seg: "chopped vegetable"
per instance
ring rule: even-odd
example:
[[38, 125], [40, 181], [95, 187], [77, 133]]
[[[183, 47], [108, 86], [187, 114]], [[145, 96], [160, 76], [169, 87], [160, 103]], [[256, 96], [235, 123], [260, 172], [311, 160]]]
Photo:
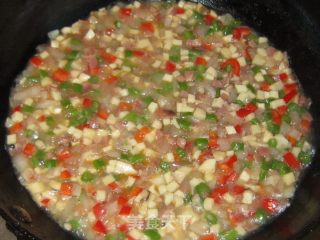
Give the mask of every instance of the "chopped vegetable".
[[244, 143], [240, 142], [235, 142], [231, 143], [231, 149], [237, 152], [242, 151], [244, 151]]
[[279, 205], [279, 202], [275, 199], [270, 198], [266, 198], [262, 200], [262, 208], [268, 212], [268, 213], [272, 213], [276, 211], [276, 209]]
[[217, 224], [218, 220], [216, 215], [210, 212], [206, 212], [205, 214], [205, 218], [210, 225], [212, 225]]
[[260, 223], [262, 223], [266, 221], [267, 215], [266, 211], [262, 208], [260, 208], [256, 211], [255, 216], [255, 220]]
[[208, 143], [209, 143], [208, 139], [204, 138], [197, 138], [199, 139], [195, 139], [195, 145], [196, 145], [198, 149], [203, 150], [207, 148], [208, 147]]
[[232, 59], [229, 59], [223, 63], [222, 62], [221, 68], [225, 70], [226, 70], [229, 65], [232, 69], [232, 75], [235, 76], [240, 76], [240, 66], [239, 62], [235, 59], [231, 58]]
[[300, 163], [296, 158], [291, 152], [286, 152], [288, 153], [285, 153], [283, 157], [285, 162], [292, 168], [295, 169], [299, 169], [301, 168]]
[[156, 229], [147, 229], [145, 230], [144, 231], [144, 235], [145, 235], [149, 238], [147, 239], [154, 240], [160, 240], [161, 238], [161, 236]]
[[175, 62], [175, 63], [180, 62], [181, 56], [181, 48], [178, 46], [172, 46], [171, 50], [170, 48], [169, 57], [170, 61]]
[[65, 182], [61, 184], [60, 191], [60, 195], [67, 196], [72, 196], [73, 190], [73, 185], [71, 183]]
[[92, 162], [92, 163], [95, 169], [99, 170], [103, 169], [106, 165], [106, 162], [102, 159], [97, 159]]
[[312, 160], [312, 153], [307, 151], [301, 151], [298, 155], [298, 159], [301, 163], [305, 164], [309, 164]]
[[95, 177], [91, 172], [87, 171], [85, 171], [81, 176], [81, 180], [84, 182], [90, 182], [94, 180], [95, 178]]
[[99, 220], [97, 221], [96, 221], [92, 227], [93, 230], [99, 234], [105, 235], [107, 233], [107, 229], [103, 222]]
[[159, 166], [162, 171], [164, 172], [168, 172], [171, 168], [171, 164], [167, 162], [163, 161], [161, 161]]
[[199, 195], [201, 199], [204, 199], [208, 193], [212, 192], [211, 191], [210, 187], [205, 183], [202, 182], [195, 186], [194, 191], [195, 193]]
[[70, 76], [69, 77], [69, 72], [68, 72], [65, 70], [60, 68], [56, 70], [53, 73], [52, 78], [56, 81], [60, 82], [64, 82], [68, 80]]
[[233, 229], [220, 233], [219, 234], [219, 240], [237, 240], [238, 238], [238, 232], [234, 229]]

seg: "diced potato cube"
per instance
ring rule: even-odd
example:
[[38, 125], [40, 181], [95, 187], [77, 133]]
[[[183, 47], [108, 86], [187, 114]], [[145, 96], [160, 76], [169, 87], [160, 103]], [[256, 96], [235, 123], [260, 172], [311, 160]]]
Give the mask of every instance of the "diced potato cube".
[[167, 187], [164, 185], [160, 185], [158, 188], [159, 193], [162, 195], [166, 193], [167, 191]]
[[158, 108], [158, 104], [154, 102], [151, 102], [148, 106], [148, 108], [149, 112], [154, 113]]
[[169, 205], [172, 201], [173, 202], [174, 197], [173, 193], [166, 193], [164, 197], [164, 198], [165, 205]]
[[32, 192], [34, 194], [43, 192], [45, 189], [45, 187], [43, 183], [41, 182], [34, 182], [29, 184], [28, 183], [27, 187], [31, 193]]
[[231, 126], [226, 126], [225, 128], [228, 135], [236, 134], [237, 132], [235, 128], [233, 127], [235, 126], [233, 126], [229, 125]]
[[170, 192], [174, 192], [179, 188], [179, 184], [177, 182], [174, 181], [170, 182], [167, 186], [167, 190]]
[[206, 198], [204, 201], [203, 206], [205, 210], [209, 211], [213, 209], [214, 204], [214, 200], [211, 198]]
[[102, 180], [105, 185], [107, 185], [115, 181], [114, 177], [112, 175], [109, 175], [105, 176]]
[[293, 182], [294, 184], [296, 180], [294, 174], [295, 173], [289, 172], [291, 173], [288, 173], [283, 176], [283, 180], [287, 186], [289, 186], [293, 184]]
[[174, 176], [175, 178], [178, 183], [182, 183], [182, 182], [187, 175], [192, 171], [192, 168], [184, 166], [182, 167], [181, 167], [177, 170], [174, 172]]
[[246, 170], [243, 170], [239, 177], [240, 180], [244, 182], [248, 182], [250, 180], [250, 176]]
[[242, 203], [247, 204], [251, 204], [253, 201], [254, 196], [252, 192], [250, 190], [246, 190], [245, 192], [244, 190], [243, 196]]
[[12, 144], [16, 144], [16, 134], [9, 134], [11, 135], [7, 135], [7, 143], [8, 145]]
[[184, 203], [183, 198], [182, 198], [178, 196], [174, 196], [174, 200], [173, 200], [175, 207], [179, 207], [183, 205]]
[[196, 108], [193, 115], [194, 115], [194, 117], [200, 120], [204, 120], [206, 117], [206, 113], [203, 109], [197, 108]]
[[106, 197], [106, 192], [102, 190], [97, 190], [96, 195], [96, 199], [98, 202], [102, 202], [105, 201]]
[[215, 172], [216, 160], [214, 159], [208, 159], [202, 163], [199, 168], [199, 172], [200, 171], [204, 173], [209, 172], [213, 174], [214, 170]]

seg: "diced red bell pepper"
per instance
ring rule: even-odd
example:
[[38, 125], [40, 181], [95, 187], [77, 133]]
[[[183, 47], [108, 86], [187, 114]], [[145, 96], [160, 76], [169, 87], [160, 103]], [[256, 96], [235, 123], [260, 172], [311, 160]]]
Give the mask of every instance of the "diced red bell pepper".
[[120, 102], [118, 106], [119, 110], [122, 111], [131, 111], [133, 109], [133, 105], [130, 103], [124, 102]]
[[231, 65], [232, 69], [232, 76], [240, 76], [240, 65], [237, 59], [233, 58], [226, 60], [225, 62], [221, 64], [221, 68], [224, 69], [228, 66], [226, 65]]
[[92, 100], [88, 98], [84, 98], [82, 102], [82, 106], [86, 108], [90, 107], [92, 105], [93, 101]]
[[123, 7], [122, 9], [121, 7], [119, 11], [122, 16], [127, 17], [132, 15], [132, 9], [130, 8]]
[[102, 119], [105, 120], [107, 120], [109, 116], [109, 113], [103, 110], [99, 110], [97, 113], [97, 116]]
[[282, 115], [284, 115], [286, 112], [288, 108], [288, 106], [286, 105], [282, 105], [284, 106], [279, 106], [277, 109], [278, 113]]
[[242, 27], [238, 27], [233, 30], [233, 37], [234, 39], [239, 40], [242, 38], [249, 36], [251, 33], [251, 29], [247, 27], [243, 27], [241, 26]]
[[234, 163], [238, 160], [236, 155], [235, 154], [229, 158], [226, 162], [226, 165], [231, 168], [233, 168]]
[[211, 15], [207, 14], [209, 15], [205, 15], [203, 19], [205, 24], [207, 25], [211, 25], [215, 18]]
[[107, 229], [105, 225], [102, 221], [98, 220], [97, 220], [93, 226], [92, 227], [92, 228], [96, 233], [104, 235], [107, 234]]
[[23, 129], [23, 127], [22, 123], [15, 123], [14, 125], [10, 127], [9, 132], [10, 130], [10, 133], [14, 134], [19, 132], [19, 131]]
[[289, 77], [287, 73], [282, 73], [280, 74], [279, 75], [279, 79], [283, 82], [285, 83], [285, 81], [286, 83]]
[[127, 204], [128, 202], [128, 198], [127, 198], [124, 196], [119, 196], [117, 200], [118, 205], [122, 206]]
[[102, 203], [97, 203], [93, 206], [92, 210], [96, 218], [99, 219], [104, 216], [106, 212], [105, 205]]
[[22, 108], [21, 105], [19, 105], [15, 107], [11, 110], [11, 114], [15, 113], [16, 112], [21, 112]]
[[199, 164], [203, 163], [205, 160], [212, 156], [212, 151], [209, 149], [207, 149], [203, 151], [198, 158], [198, 160]]
[[282, 115], [275, 109], [273, 109], [271, 113], [272, 117], [272, 121], [277, 124], [280, 125], [282, 121]]
[[50, 203], [50, 199], [49, 198], [45, 198], [41, 200], [41, 204], [46, 207], [48, 207], [49, 203]]
[[70, 76], [69, 72], [63, 69], [59, 68], [55, 70], [52, 75], [53, 80], [60, 82], [62, 82], [67, 81], [70, 77]]
[[196, 58], [194, 63], [197, 65], [202, 65], [206, 66], [207, 64], [207, 62], [205, 58], [201, 57], [198, 57]]
[[174, 10], [175, 14], [179, 14], [177, 15], [181, 14], [184, 14], [185, 13], [185, 9], [184, 9], [180, 7], [176, 7]]
[[262, 201], [262, 208], [266, 210], [269, 213], [275, 213], [277, 208], [279, 205], [279, 201], [275, 199], [271, 198], [264, 198]]
[[208, 197], [214, 199], [215, 203], [219, 204], [220, 202], [221, 204], [221, 199], [222, 195], [223, 195], [228, 192], [228, 191], [227, 187], [219, 187], [217, 188], [216, 188], [212, 191]]
[[111, 36], [112, 34], [115, 30], [114, 28], [106, 28], [105, 31], [104, 31], [106, 35]]
[[218, 143], [218, 138], [216, 133], [214, 132], [210, 132], [209, 135], [209, 139], [208, 146], [211, 148], [215, 148], [219, 146]]
[[284, 89], [285, 93], [288, 93], [294, 90], [298, 90], [298, 86], [297, 83], [289, 83], [284, 85]]
[[271, 91], [270, 90], [270, 86], [269, 83], [265, 82], [261, 82], [263, 83], [260, 83], [260, 90], [267, 92]]
[[128, 232], [129, 228], [130, 227], [126, 224], [120, 224], [122, 225], [118, 226], [118, 230], [121, 232]]
[[283, 157], [285, 162], [292, 168], [298, 170], [301, 168], [300, 162], [297, 159], [291, 152], [288, 152], [283, 155]]
[[242, 132], [242, 126], [239, 124], [238, 123], [235, 127], [236, 132], [239, 134], [243, 133]]
[[230, 173], [233, 169], [229, 167], [226, 163], [220, 161], [218, 162], [217, 163], [217, 169], [219, 169], [223, 172], [226, 173]]
[[237, 116], [241, 117], [242, 118], [243, 118], [250, 114], [255, 112], [257, 110], [257, 106], [256, 105], [252, 103], [248, 103], [246, 106], [240, 109], [236, 112]]
[[109, 183], [107, 186], [112, 190], [114, 190], [118, 188], [118, 184], [115, 182], [111, 182], [113, 183]]
[[306, 130], [310, 129], [311, 123], [311, 121], [307, 119], [302, 119], [300, 123], [302, 128], [304, 128]]
[[61, 151], [60, 153], [58, 153], [57, 157], [59, 161], [63, 161], [71, 157], [72, 156], [69, 150], [65, 150]]
[[60, 192], [59, 190], [60, 195], [67, 196], [72, 196], [73, 191], [73, 187], [72, 183], [67, 182], [63, 182], [60, 187]]
[[247, 218], [241, 213], [235, 213], [231, 211], [229, 211], [228, 214], [229, 219], [232, 225], [236, 226], [237, 225], [241, 222], [242, 222]]
[[43, 59], [37, 56], [35, 56], [30, 59], [31, 65], [32, 63], [35, 67], [39, 67], [43, 62]]
[[226, 175], [221, 176], [218, 180], [219, 184], [223, 185], [234, 182], [235, 181], [237, 177], [237, 173], [233, 170], [232, 169], [231, 173], [230, 173]]
[[285, 136], [292, 146], [295, 146], [297, 142], [297, 139], [296, 138], [291, 136], [290, 134], [289, 134]]
[[193, 149], [193, 141], [187, 140], [185, 145], [184, 149], [187, 153], [191, 153]]
[[152, 22], [143, 22], [142, 24], [141, 22], [140, 29], [141, 31], [147, 33], [153, 33], [155, 30], [154, 26]]
[[143, 190], [143, 188], [135, 186], [136, 187], [133, 187], [127, 195], [127, 196], [129, 199], [134, 197], [140, 194]]
[[34, 154], [36, 150], [36, 149], [35, 145], [31, 143], [27, 143], [24, 147], [23, 150], [23, 154], [28, 157], [32, 156]]
[[117, 59], [118, 58], [114, 55], [107, 52], [103, 50], [100, 51], [101, 56], [105, 61], [106, 63], [110, 64], [114, 63]]
[[202, 43], [202, 48], [207, 51], [211, 51], [215, 48], [214, 47], [213, 43]]
[[272, 118], [273, 122], [279, 125], [281, 124], [283, 115], [286, 113], [288, 107], [286, 106], [288, 105], [282, 105], [284, 106], [280, 106], [277, 108], [272, 110], [271, 115], [272, 113]]
[[47, 117], [44, 115], [42, 115], [38, 117], [38, 121], [43, 122], [45, 121]]
[[235, 185], [232, 189], [232, 193], [236, 195], [238, 195], [242, 194], [245, 190], [246, 189], [242, 186], [240, 185]]
[[139, 143], [143, 142], [146, 135], [151, 132], [151, 129], [147, 127], [143, 127], [137, 131], [134, 136], [135, 140]]
[[133, 54], [135, 57], [140, 57], [140, 58], [145, 56], [147, 54], [143, 51], [139, 50], [135, 50], [134, 49]]
[[89, 75], [94, 76], [98, 75], [101, 69], [100, 66], [96, 65], [98, 66], [94, 66], [88, 65], [88, 71]]
[[89, 123], [85, 123], [80, 125], [77, 127], [77, 128], [81, 130], [85, 129], [86, 128], [91, 128], [91, 125]]
[[209, 235], [205, 235], [200, 237], [199, 240], [217, 240], [217, 237], [215, 235], [211, 234]]
[[286, 103], [290, 102], [298, 93], [297, 90], [293, 90], [291, 91], [287, 94], [283, 97], [285, 98], [283, 98]]
[[109, 75], [105, 80], [106, 83], [111, 84], [112, 84], [118, 81], [118, 77], [113, 75]]
[[64, 179], [68, 179], [71, 178], [72, 174], [67, 170], [64, 170], [60, 172], [60, 178]]
[[119, 212], [119, 215], [125, 216], [130, 215], [131, 211], [132, 211], [132, 207], [128, 205], [125, 205], [124, 207], [123, 205]]
[[243, 52], [243, 57], [246, 59], [244, 60], [251, 61], [252, 59], [252, 58], [249, 51], [249, 47], [248, 47], [244, 49]]
[[167, 60], [165, 67], [166, 72], [171, 73], [173, 73], [176, 69], [176, 64], [172, 62], [168, 61]]

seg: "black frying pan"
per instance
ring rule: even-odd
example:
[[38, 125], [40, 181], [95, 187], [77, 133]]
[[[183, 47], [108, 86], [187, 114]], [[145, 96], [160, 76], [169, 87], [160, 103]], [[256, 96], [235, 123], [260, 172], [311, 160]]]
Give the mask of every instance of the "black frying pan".
[[[319, 150], [320, 138], [320, 78], [320, 6], [317, 6], [317, 0], [199, 0], [204, 4], [221, 12], [229, 12], [270, 39], [276, 47], [289, 52], [291, 64], [297, 75], [305, 92], [312, 100], [311, 110], [314, 120], [312, 127], [313, 145], [316, 151], [315, 157], [311, 167], [305, 173], [290, 207], [282, 214], [246, 238], [254, 240], [303, 239], [315, 240], [320, 239], [320, 172]], [[8, 155], [5, 149], [5, 138], [6, 132], [4, 124], [8, 111], [9, 92], [15, 78], [23, 69], [28, 59], [34, 52], [36, 46], [47, 41], [46, 34], [53, 29], [60, 28], [88, 15], [91, 11], [115, 2], [106, 0], [1, 0], [0, 5], [0, 143], [0, 213], [5, 219], [9, 228], [16, 234], [19, 239], [64, 240], [77, 239], [69, 233], [63, 230], [41, 210], [35, 204], [28, 193], [20, 184], [15, 175]]]

